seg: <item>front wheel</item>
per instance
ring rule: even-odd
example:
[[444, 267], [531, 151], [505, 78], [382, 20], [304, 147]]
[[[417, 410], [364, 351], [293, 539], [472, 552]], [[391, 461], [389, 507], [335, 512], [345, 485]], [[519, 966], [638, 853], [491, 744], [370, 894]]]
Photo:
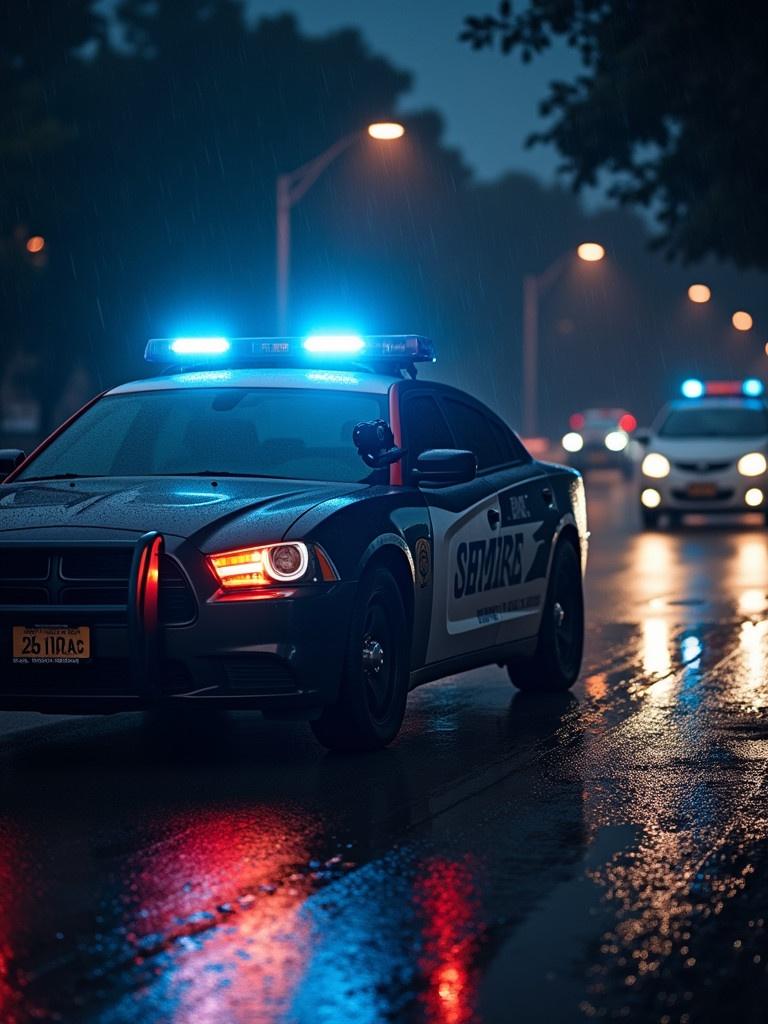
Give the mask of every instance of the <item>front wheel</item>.
[[410, 634], [400, 591], [393, 577], [386, 569], [378, 568], [365, 575], [361, 581], [353, 613], [345, 665], [337, 702], [324, 708], [319, 718], [309, 723], [316, 737], [328, 749], [342, 751], [369, 751], [383, 748], [395, 738], [403, 721], [408, 691]]
[[577, 679], [581, 665], [584, 635], [584, 611], [580, 559], [572, 543], [566, 541], [558, 544], [553, 559], [536, 650], [532, 658], [511, 660], [506, 666], [511, 680], [521, 691], [560, 692], [571, 687]]

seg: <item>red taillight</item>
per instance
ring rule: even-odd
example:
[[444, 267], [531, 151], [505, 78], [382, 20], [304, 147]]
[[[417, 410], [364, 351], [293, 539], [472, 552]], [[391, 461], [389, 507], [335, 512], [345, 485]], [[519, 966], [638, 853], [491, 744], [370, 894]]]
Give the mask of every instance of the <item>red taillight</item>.
[[637, 420], [632, 414], [626, 413], [619, 419], [619, 428], [627, 433], [632, 433], [637, 427]]

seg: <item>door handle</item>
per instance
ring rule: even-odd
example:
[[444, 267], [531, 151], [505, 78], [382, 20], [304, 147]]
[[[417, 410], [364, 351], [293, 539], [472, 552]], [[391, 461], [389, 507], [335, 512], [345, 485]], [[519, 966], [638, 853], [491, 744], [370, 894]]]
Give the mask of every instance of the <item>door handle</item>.
[[541, 493], [543, 498], [545, 502], [548, 506], [553, 506], [553, 490], [549, 487], [543, 487]]
[[499, 511], [494, 508], [490, 508], [487, 513], [488, 522], [491, 529], [495, 529], [498, 525], [500, 521], [501, 516]]

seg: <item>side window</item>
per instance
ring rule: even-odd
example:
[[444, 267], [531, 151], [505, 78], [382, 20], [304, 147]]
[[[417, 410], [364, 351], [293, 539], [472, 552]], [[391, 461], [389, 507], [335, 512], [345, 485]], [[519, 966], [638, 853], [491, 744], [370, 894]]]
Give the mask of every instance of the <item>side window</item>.
[[513, 461], [502, 442], [502, 438], [495, 422], [489, 416], [485, 416], [481, 409], [451, 397], [444, 397], [443, 401], [445, 410], [455, 438], [456, 446], [461, 449], [466, 449], [474, 452], [477, 458], [479, 472]]
[[526, 450], [514, 433], [500, 422], [494, 419], [490, 421], [492, 430], [496, 436], [504, 457], [504, 463], [515, 463], [528, 461], [529, 456]]
[[432, 449], [450, 449], [454, 447], [453, 439], [444, 417], [433, 396], [426, 394], [411, 396], [404, 402], [403, 413], [403, 423], [404, 441], [408, 454], [409, 465], [413, 467], [418, 457], [422, 452]]

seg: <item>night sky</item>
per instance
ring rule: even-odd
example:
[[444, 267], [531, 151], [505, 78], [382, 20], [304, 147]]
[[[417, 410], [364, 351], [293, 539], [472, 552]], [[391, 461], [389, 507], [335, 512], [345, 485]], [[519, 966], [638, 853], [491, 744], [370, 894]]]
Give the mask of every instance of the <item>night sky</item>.
[[251, 0], [246, 6], [253, 18], [290, 11], [298, 16], [301, 27], [310, 34], [323, 34], [343, 27], [358, 26], [372, 49], [414, 75], [414, 86], [403, 109], [437, 108], [445, 117], [447, 142], [459, 147], [481, 180], [492, 178], [507, 170], [526, 170], [551, 181], [559, 159], [551, 148], [538, 146], [529, 151], [523, 146], [527, 134], [538, 127], [537, 104], [551, 79], [570, 76], [578, 67], [578, 58], [564, 45], [525, 66], [517, 56], [504, 57], [490, 50], [475, 52], [457, 39], [465, 15], [490, 13], [496, 9], [496, 0], [361, 0]]

